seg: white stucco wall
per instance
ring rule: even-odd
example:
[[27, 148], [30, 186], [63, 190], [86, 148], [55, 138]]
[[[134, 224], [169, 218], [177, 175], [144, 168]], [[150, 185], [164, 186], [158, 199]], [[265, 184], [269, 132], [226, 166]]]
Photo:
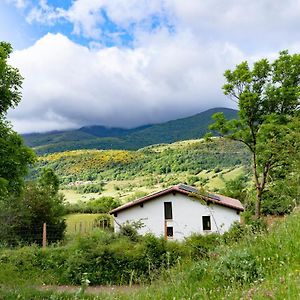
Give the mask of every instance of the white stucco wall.
[[179, 193], [170, 193], [144, 203], [142, 208], [139, 204], [122, 211], [118, 212], [115, 218], [115, 231], [119, 231], [119, 225], [127, 221], [136, 221], [141, 220], [145, 226], [139, 230], [139, 234], [152, 233], [157, 236], [164, 236], [164, 228], [165, 224], [164, 215], [164, 202], [172, 202], [173, 219], [167, 221], [167, 226], [173, 226], [173, 239], [180, 240], [194, 233], [208, 234], [208, 232], [203, 231], [202, 216], [211, 216], [211, 232], [218, 232], [222, 234], [229, 229], [233, 222], [240, 221], [240, 216], [238, 215], [236, 210], [223, 206], [211, 204], [209, 206], [201, 204], [198, 200]]

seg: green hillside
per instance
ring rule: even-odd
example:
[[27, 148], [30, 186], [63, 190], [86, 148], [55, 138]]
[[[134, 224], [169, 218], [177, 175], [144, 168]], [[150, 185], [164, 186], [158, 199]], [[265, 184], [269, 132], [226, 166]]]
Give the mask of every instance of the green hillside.
[[229, 119], [236, 117], [237, 111], [225, 108], [214, 108], [187, 118], [175, 120], [160, 124], [143, 126], [132, 129], [110, 128], [106, 128], [102, 126], [94, 126], [84, 127], [75, 130], [40, 133], [25, 134], [23, 137], [27, 145], [34, 148], [38, 154], [58, 152], [69, 150], [88, 149], [119, 149], [136, 150], [143, 147], [155, 144], [164, 143], [171, 143], [177, 141], [204, 137], [208, 130], [208, 127], [212, 122], [211, 116], [217, 112], [224, 112], [225, 116]]
[[203, 186], [210, 190], [216, 190], [224, 187], [225, 181], [235, 178], [245, 172], [250, 161], [249, 153], [242, 144], [217, 138], [210, 141], [200, 139], [183, 141], [170, 144], [162, 144], [146, 147], [139, 150], [81, 150], [60, 152], [41, 156], [31, 174], [32, 178], [41, 168], [48, 167], [52, 168], [60, 178], [62, 188], [69, 202], [75, 202], [101, 196], [109, 196], [126, 201], [171, 185], [184, 182], [198, 186]]

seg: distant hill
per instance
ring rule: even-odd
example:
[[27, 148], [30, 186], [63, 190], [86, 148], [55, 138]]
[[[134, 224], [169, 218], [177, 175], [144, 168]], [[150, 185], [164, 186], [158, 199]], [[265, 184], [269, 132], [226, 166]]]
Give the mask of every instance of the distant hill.
[[208, 130], [208, 126], [212, 123], [212, 115], [217, 112], [223, 112], [225, 116], [229, 119], [235, 118], [237, 114], [236, 110], [225, 108], [213, 108], [190, 117], [174, 120], [159, 124], [151, 125], [147, 125], [131, 129], [113, 128], [109, 128], [102, 126], [88, 126], [73, 130], [61, 131], [55, 131], [43, 133], [38, 133], [24, 134], [23, 137], [27, 145], [33, 148], [39, 154], [58, 152], [67, 150], [88, 149], [118, 149], [135, 150], [150, 145], [164, 143], [171, 143], [177, 141], [204, 137]]

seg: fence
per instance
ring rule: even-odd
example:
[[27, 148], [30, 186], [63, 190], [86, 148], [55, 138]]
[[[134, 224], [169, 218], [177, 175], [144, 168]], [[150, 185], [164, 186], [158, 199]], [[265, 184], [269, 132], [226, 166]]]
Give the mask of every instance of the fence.
[[85, 221], [75, 222], [71, 224], [68, 224], [67, 233], [72, 234], [83, 234], [88, 233], [94, 230], [95, 229], [112, 229], [112, 227], [111, 220], [107, 219], [101, 219], [103, 220]]
[[14, 247], [20, 245], [29, 244], [36, 244], [41, 246], [46, 247], [47, 244], [62, 241], [65, 235], [69, 236], [73, 234], [88, 234], [96, 229], [112, 230], [112, 223], [110, 219], [98, 219], [93, 221], [87, 221], [75, 222], [66, 226], [66, 224], [62, 223], [54, 225], [50, 225], [43, 223], [25, 228], [26, 227], [16, 227], [8, 226], [0, 228], [0, 246], [10, 247]]

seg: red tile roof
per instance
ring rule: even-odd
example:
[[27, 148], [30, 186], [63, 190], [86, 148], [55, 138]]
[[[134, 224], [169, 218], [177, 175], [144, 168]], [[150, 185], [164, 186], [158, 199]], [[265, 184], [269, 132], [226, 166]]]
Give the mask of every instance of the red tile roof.
[[177, 192], [188, 196], [192, 196], [199, 197], [208, 202], [227, 207], [234, 209], [238, 211], [244, 211], [244, 207], [239, 200], [222, 195], [217, 194], [208, 192], [210, 193], [205, 192], [203, 193], [194, 187], [183, 184], [179, 184], [157, 192], [151, 194], [135, 200], [127, 203], [112, 210], [108, 213], [112, 214], [116, 213], [120, 211], [126, 210], [126, 209], [137, 205], [154, 199], [166, 194], [174, 192]]

